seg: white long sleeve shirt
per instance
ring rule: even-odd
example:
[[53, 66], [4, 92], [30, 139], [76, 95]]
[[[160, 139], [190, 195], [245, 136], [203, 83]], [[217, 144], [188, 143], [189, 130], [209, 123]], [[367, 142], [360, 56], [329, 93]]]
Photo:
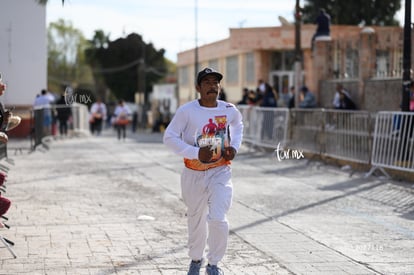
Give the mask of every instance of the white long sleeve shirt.
[[107, 111], [106, 106], [104, 103], [100, 102], [94, 102], [96, 103], [92, 104], [90, 111], [91, 116], [105, 120], [107, 115]]
[[117, 117], [127, 117], [131, 115], [131, 112], [128, 106], [126, 105], [119, 105], [115, 108], [114, 112], [114, 116]]
[[[164, 144], [177, 154], [184, 157], [185, 166], [191, 169], [203, 171], [215, 167], [223, 165], [229, 165], [230, 161], [225, 160], [222, 156], [224, 148], [230, 146], [238, 150], [241, 146], [243, 131], [243, 127], [242, 116], [238, 109], [233, 104], [218, 100], [218, 107], [210, 108], [204, 107], [199, 104], [198, 100], [194, 100], [183, 105], [179, 108], [167, 128], [164, 134]], [[210, 162], [204, 163], [198, 160], [198, 153], [200, 147], [212, 145], [213, 156]]]

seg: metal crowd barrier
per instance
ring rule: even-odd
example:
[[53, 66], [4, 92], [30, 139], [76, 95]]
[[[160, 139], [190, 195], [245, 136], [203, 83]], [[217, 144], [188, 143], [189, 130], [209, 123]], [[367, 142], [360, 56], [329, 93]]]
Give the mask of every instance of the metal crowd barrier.
[[347, 160], [360, 163], [369, 164], [370, 162], [372, 143], [372, 130], [374, 123], [370, 113], [366, 111], [349, 111], [325, 109], [323, 112], [324, 116], [323, 141], [323, 147], [322, 151], [325, 156], [329, 156], [338, 159]]
[[266, 108], [254, 106], [241, 105], [237, 106], [243, 115], [244, 129], [244, 141], [254, 146], [265, 147], [277, 149], [279, 144], [282, 148], [286, 147], [321, 156], [328, 156], [333, 158], [371, 165], [372, 169], [367, 175], [371, 175], [376, 169], [380, 169], [383, 173], [389, 177], [384, 168], [414, 172], [414, 113], [400, 112], [380, 112], [376, 114], [372, 114], [366, 111], [352, 111], [328, 109], [300, 109]]
[[389, 168], [404, 171], [414, 172], [414, 139], [413, 135], [414, 129], [414, 113], [402, 112], [387, 112], [383, 111], [378, 113], [376, 117], [372, 155], [372, 168], [368, 174], [369, 175], [373, 173], [376, 169], [380, 169], [385, 175], [389, 176], [387, 172], [382, 168]]
[[321, 135], [323, 131], [324, 126], [323, 109], [291, 109], [290, 118], [291, 116], [290, 131], [291, 135], [288, 143], [290, 148], [291, 147], [302, 150], [309, 153], [318, 154], [322, 154], [322, 145], [321, 141], [322, 139]]
[[34, 121], [33, 124], [33, 131], [32, 135], [33, 145], [33, 149], [42, 144], [44, 138], [51, 135], [51, 109], [49, 108], [42, 108], [38, 109], [34, 109], [33, 112]]
[[253, 143], [258, 139], [255, 134], [255, 125], [256, 125], [255, 121], [257, 120], [255, 116], [255, 107], [246, 105], [239, 105], [238, 108], [242, 115], [243, 119], [244, 128], [243, 133], [243, 140], [244, 142]]
[[255, 107], [246, 105], [238, 107], [243, 116], [244, 130], [244, 141], [257, 146], [275, 148], [280, 144], [284, 147], [288, 135], [289, 113], [289, 109], [283, 108]]
[[49, 107], [45, 107], [33, 110], [34, 121], [32, 138], [33, 140], [33, 149], [42, 144], [46, 147], [48, 146], [45, 143], [45, 139], [52, 136], [58, 135], [59, 129], [59, 123], [56, 114], [59, 108], [60, 109], [66, 108], [70, 109], [70, 117], [68, 120], [68, 132], [70, 132], [70, 135], [89, 135], [88, 110], [86, 105], [75, 103], [71, 105], [53, 105]]
[[[297, 109], [269, 108], [238, 106], [244, 117], [245, 127], [244, 140], [258, 146], [265, 146], [275, 148], [279, 143], [283, 147], [288, 147], [302, 150], [308, 153], [327, 156], [334, 158], [368, 164], [370, 163], [371, 151], [372, 129], [373, 121], [369, 112], [361, 111], [349, 111], [318, 109]], [[273, 121], [270, 115], [270, 113], [274, 115]]]

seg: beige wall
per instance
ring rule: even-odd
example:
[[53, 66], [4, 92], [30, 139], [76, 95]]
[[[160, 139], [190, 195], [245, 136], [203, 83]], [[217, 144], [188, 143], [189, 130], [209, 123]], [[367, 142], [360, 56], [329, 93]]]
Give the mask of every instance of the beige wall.
[[2, 96], [1, 100], [4, 104], [26, 109], [31, 108], [37, 94], [43, 89], [47, 89], [47, 58], [46, 23], [46, 9], [44, 5], [39, 5], [37, 1], [29, 0], [3, 0], [1, 3], [2, 14], [0, 17], [0, 47], [0, 71], [3, 76], [3, 80], [7, 85], [7, 92]]
[[[240, 100], [243, 87], [255, 89], [259, 79], [269, 81], [269, 75], [271, 71], [272, 57], [273, 52], [292, 51], [295, 47], [295, 31], [294, 26], [283, 26], [279, 27], [247, 28], [230, 29], [229, 38], [199, 47], [198, 52], [200, 65], [199, 70], [208, 65], [209, 60], [218, 60], [219, 70], [224, 76], [222, 83], [230, 102], [236, 102]], [[366, 56], [365, 50], [373, 52], [379, 49], [393, 49], [391, 60], [392, 66], [399, 66], [399, 56], [396, 52], [402, 50], [402, 27], [383, 27], [373, 26], [374, 35], [364, 36], [360, 27], [356, 26], [331, 26], [331, 42], [311, 53], [311, 40], [315, 31], [316, 25], [301, 25], [301, 39], [303, 58], [303, 67], [306, 85], [317, 94], [319, 102], [330, 102], [325, 99], [319, 99], [319, 96], [326, 95], [326, 92], [321, 91], [322, 87], [321, 82], [333, 79], [333, 65], [339, 59], [334, 53], [339, 51], [343, 56], [338, 57], [342, 64], [341, 70], [345, 70], [345, 52], [348, 47], [353, 47], [359, 51], [361, 60]], [[195, 95], [194, 80], [194, 49], [178, 53], [177, 68], [186, 66], [190, 74], [188, 84], [179, 83], [180, 104], [192, 99]], [[366, 100], [364, 82], [373, 77], [372, 74], [375, 69], [375, 62], [359, 62], [361, 77], [352, 80], [359, 82], [356, 94], [363, 107]], [[237, 55], [239, 62], [239, 83], [227, 83], [226, 78], [226, 58]], [[253, 53], [255, 61], [254, 74], [254, 81], [248, 84], [245, 79], [245, 57], [246, 53]], [[360, 40], [370, 39], [363, 45]], [[369, 45], [369, 49], [360, 49]], [[373, 43], [378, 46], [372, 48]], [[384, 92], [384, 96], [390, 93]], [[395, 106], [394, 102], [389, 106]]]
[[[238, 102], [241, 98], [242, 87], [249, 84], [244, 81], [245, 65], [245, 58], [244, 56], [248, 51], [241, 49], [230, 49], [230, 39], [225, 39], [217, 42], [199, 47], [198, 51], [199, 59], [199, 70], [209, 66], [209, 61], [217, 59], [219, 68], [217, 68], [224, 76], [221, 83], [227, 95], [228, 101], [233, 102]], [[196, 93], [195, 84], [195, 71], [194, 66], [195, 54], [194, 50], [190, 50], [178, 54], [177, 65], [179, 68], [185, 66], [188, 68], [189, 76], [189, 82], [185, 85], [179, 84], [179, 100], [181, 104], [195, 98]], [[230, 56], [237, 56], [239, 64], [239, 75], [238, 73], [239, 83], [229, 83], [226, 78], [226, 58]], [[250, 83], [250, 85], [255, 85], [255, 83]]]

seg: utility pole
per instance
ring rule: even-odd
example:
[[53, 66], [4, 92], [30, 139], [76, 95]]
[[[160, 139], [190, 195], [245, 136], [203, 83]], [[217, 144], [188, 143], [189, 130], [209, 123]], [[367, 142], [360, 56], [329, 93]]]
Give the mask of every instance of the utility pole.
[[[195, 0], [195, 55], [194, 68], [195, 72], [194, 76], [195, 82], [196, 82], [198, 71], [198, 32], [198, 0]], [[196, 90], [195, 91], [195, 99], [197, 99], [198, 94]]]
[[[409, 108], [411, 79], [411, 72], [410, 74], [411, 66], [411, 0], [405, 0], [405, 11], [403, 47], [403, 81], [402, 94], [401, 111], [406, 112], [410, 112]], [[401, 141], [400, 146], [399, 156], [401, 161], [408, 161], [411, 153], [409, 149], [409, 139], [412, 137], [414, 128], [414, 121], [408, 117], [403, 116], [401, 120], [400, 133], [402, 133], [400, 136]]]
[[149, 100], [148, 93], [146, 89], [146, 80], [145, 82], [146, 74], [145, 53], [145, 46], [146, 46], [144, 41], [142, 38], [141, 43], [141, 55], [140, 60], [138, 64], [139, 75], [138, 79], [139, 83], [139, 89], [141, 90], [140, 95], [140, 100], [141, 98], [141, 93], [143, 96], [143, 104], [141, 105], [142, 109], [141, 108], [142, 116], [142, 122], [143, 128], [145, 128], [147, 124], [148, 119], [147, 114], [147, 112], [149, 108]]
[[300, 99], [300, 89], [302, 85], [302, 64], [301, 41], [301, 13], [300, 9], [299, 0], [296, 0], [295, 13], [295, 61], [294, 65], [295, 71], [295, 107], [296, 109], [299, 105]]
[[410, 93], [411, 77], [410, 73], [411, 69], [411, 0], [405, 0], [405, 13], [404, 28], [403, 61], [403, 83], [402, 96], [401, 111], [407, 112], [409, 109]]
[[142, 57], [140, 61], [140, 65], [141, 69], [140, 71], [141, 81], [141, 88], [144, 95], [144, 103], [146, 107], [148, 106], [149, 102], [149, 97], [148, 92], [146, 88], [146, 71], [145, 54], [146, 56], [145, 50], [145, 46], [146, 46], [143, 41], [142, 50]]

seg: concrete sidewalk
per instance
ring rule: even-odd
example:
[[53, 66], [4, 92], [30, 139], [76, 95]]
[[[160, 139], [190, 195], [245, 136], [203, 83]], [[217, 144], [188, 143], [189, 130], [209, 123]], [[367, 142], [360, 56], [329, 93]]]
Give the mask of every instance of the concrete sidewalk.
[[[6, 195], [13, 203], [8, 213], [10, 229], [1, 229], [0, 234], [15, 242], [16, 260], [0, 243], [0, 274], [186, 274], [189, 262], [187, 255], [185, 209], [180, 197], [179, 177], [183, 161], [167, 150], [161, 142], [161, 134], [137, 134], [124, 141], [117, 141], [112, 132], [100, 137], [79, 138], [53, 141], [49, 150], [14, 156], [15, 165], [11, 167]], [[308, 165], [305, 160], [275, 164], [271, 156], [243, 148], [233, 164], [235, 188], [234, 202], [229, 215], [231, 230], [228, 252], [221, 265], [226, 274], [268, 275], [279, 274], [414, 274], [414, 196], [410, 184], [385, 182], [375, 178], [363, 179], [357, 175], [352, 178], [345, 172], [318, 164]], [[394, 206], [386, 197], [401, 201]]]
[[[17, 256], [17, 260], [0, 244], [0, 274], [186, 274], [189, 262], [186, 246], [186, 227], [185, 210], [179, 195], [179, 190], [166, 190], [162, 183], [174, 181], [175, 188], [179, 182], [179, 173], [162, 168], [157, 162], [168, 160], [159, 135], [146, 135], [140, 137], [140, 144], [130, 139], [120, 142], [113, 137], [93, 137], [53, 141], [50, 145], [51, 149], [13, 157], [15, 164], [9, 171], [6, 197], [11, 199], [12, 205], [7, 214], [11, 228], [1, 230], [0, 234], [16, 243], [13, 248]], [[227, 274], [289, 274], [270, 257], [247, 243], [235, 235], [230, 237], [229, 252], [225, 260], [226, 264], [223, 268]], [[170, 159], [176, 163], [179, 159]]]

